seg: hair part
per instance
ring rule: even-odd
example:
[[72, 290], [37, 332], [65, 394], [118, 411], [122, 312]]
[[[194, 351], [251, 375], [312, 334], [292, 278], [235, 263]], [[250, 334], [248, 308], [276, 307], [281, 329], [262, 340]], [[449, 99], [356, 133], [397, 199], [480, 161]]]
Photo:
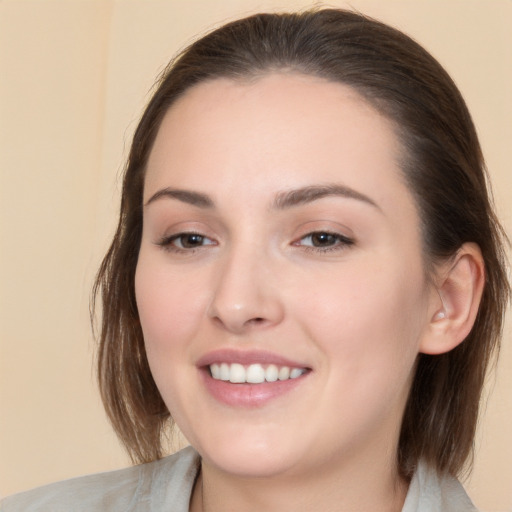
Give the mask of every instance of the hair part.
[[162, 75], [135, 132], [124, 176], [119, 224], [111, 246], [99, 270], [93, 290], [92, 310], [96, 299], [101, 294], [102, 319], [99, 337], [98, 374], [101, 395], [111, 422], [134, 462], [148, 462], [163, 456], [162, 438], [172, 420], [151, 375], [135, 300], [134, 279], [142, 230], [142, 203], [146, 162], [164, 115], [177, 99], [195, 85], [219, 78], [252, 80], [272, 72], [292, 71], [323, 78], [350, 86], [381, 113], [392, 121], [404, 151], [401, 166], [406, 181], [415, 198], [420, 215], [427, 272], [438, 262], [453, 256], [465, 242], [475, 242], [482, 251], [486, 272], [485, 288], [474, 327], [463, 343], [448, 353], [435, 356], [420, 354], [414, 379], [404, 414], [397, 458], [398, 467], [403, 477], [410, 477], [421, 457], [438, 470], [458, 474], [471, 457], [481, 395], [487, 369], [498, 349], [510, 290], [506, 274], [505, 235], [494, 213], [484, 161], [474, 126], [462, 96], [449, 76], [437, 61], [417, 43], [396, 29], [354, 12], [332, 9], [324, 9], [288, 14], [261, 14], [228, 23], [195, 42], [170, 63]]

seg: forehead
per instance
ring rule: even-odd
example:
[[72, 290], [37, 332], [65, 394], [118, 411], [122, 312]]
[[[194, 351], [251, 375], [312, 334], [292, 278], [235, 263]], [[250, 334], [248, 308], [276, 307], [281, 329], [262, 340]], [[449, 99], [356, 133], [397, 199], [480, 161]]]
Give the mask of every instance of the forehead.
[[376, 110], [349, 86], [315, 77], [293, 73], [274, 73], [249, 81], [218, 79], [200, 84], [190, 89], [174, 103], [164, 117], [148, 161], [145, 191], [145, 200], [160, 187], [176, 185], [200, 190], [222, 184], [222, 189], [251, 188], [254, 194], [261, 188], [267, 190], [270, 178], [276, 188], [286, 189], [310, 185], [310, 181], [327, 183], [338, 182], [344, 185], [376, 193], [398, 186], [404, 187], [399, 165], [401, 146], [390, 121]]

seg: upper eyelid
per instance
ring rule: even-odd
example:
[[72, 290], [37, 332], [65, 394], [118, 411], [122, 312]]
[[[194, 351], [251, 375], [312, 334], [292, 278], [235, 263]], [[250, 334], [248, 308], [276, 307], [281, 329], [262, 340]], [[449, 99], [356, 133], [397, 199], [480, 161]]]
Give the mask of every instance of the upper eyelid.
[[326, 233], [339, 236], [346, 239], [355, 240], [355, 232], [347, 225], [340, 222], [327, 219], [320, 219], [301, 223], [296, 232], [296, 238], [301, 238], [316, 233]]
[[181, 231], [171, 234], [167, 235], [163, 235], [159, 240], [161, 242], [166, 242], [170, 243], [170, 242], [183, 236], [192, 235], [194, 235], [202, 237], [202, 238], [210, 240], [215, 241], [213, 237], [207, 235], [202, 232], [190, 230], [191, 231]]
[[304, 234], [297, 238], [296, 237], [296, 242], [312, 236], [316, 234], [325, 234], [330, 235], [336, 237], [341, 241], [352, 244], [355, 243], [354, 237], [343, 234], [336, 231], [328, 230], [323, 230], [319, 229], [321, 230], [316, 230], [310, 231]]
[[[188, 229], [180, 229], [172, 233], [161, 236], [162, 239], [169, 239], [174, 238], [185, 235], [196, 235], [211, 239], [215, 237], [206, 233], [209, 230], [193, 229]], [[339, 230], [327, 228], [323, 229], [322, 228], [318, 229], [308, 229], [304, 231], [304, 233], [299, 235], [296, 239], [301, 239], [311, 235], [319, 233], [323, 233], [332, 235], [347, 239], [353, 239], [353, 236], [339, 231]]]
[[[188, 231], [182, 231], [170, 235], [161, 237], [153, 243], [160, 249], [168, 253], [172, 253], [176, 255], [191, 255], [199, 251], [205, 250], [210, 247], [219, 245], [215, 240], [200, 233]], [[189, 247], [181, 247], [174, 242], [181, 237], [188, 235], [196, 235], [211, 241], [214, 243], [201, 243], [200, 245]]]
[[[165, 223], [155, 222], [152, 226], [148, 226], [149, 231], [154, 233], [159, 239], [170, 238], [181, 235], [190, 234], [198, 235], [209, 238], [215, 238], [214, 233], [217, 231], [210, 228], [202, 221], [188, 220], [182, 221]], [[159, 233], [163, 233], [160, 236]]]
[[[156, 245], [163, 245], [171, 243], [174, 238], [188, 234], [198, 235], [211, 240], [218, 246], [227, 235], [229, 238], [229, 230], [226, 231], [226, 227], [218, 226], [213, 229], [203, 220], [194, 220], [189, 218], [182, 221], [173, 222], [165, 228], [161, 225], [161, 230], [156, 226], [157, 231], [153, 240]], [[316, 233], [327, 233], [339, 237], [341, 242], [350, 243], [355, 243], [355, 237], [352, 229], [347, 225], [337, 220], [331, 219], [322, 215], [322, 217], [300, 222], [293, 230], [296, 233], [289, 232], [290, 237], [289, 244], [297, 246], [300, 240]], [[286, 236], [287, 227], [280, 235]], [[158, 231], [163, 234], [158, 237]]]

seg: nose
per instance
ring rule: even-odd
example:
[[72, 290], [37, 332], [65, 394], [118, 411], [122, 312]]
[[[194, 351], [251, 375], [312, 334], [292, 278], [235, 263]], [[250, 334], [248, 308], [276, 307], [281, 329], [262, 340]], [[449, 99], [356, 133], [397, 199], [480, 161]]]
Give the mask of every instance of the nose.
[[247, 251], [239, 252], [228, 255], [217, 270], [212, 300], [209, 309], [209, 316], [222, 328], [234, 334], [242, 334], [255, 329], [265, 329], [278, 324], [284, 319], [284, 306], [279, 288], [279, 279], [267, 258]]

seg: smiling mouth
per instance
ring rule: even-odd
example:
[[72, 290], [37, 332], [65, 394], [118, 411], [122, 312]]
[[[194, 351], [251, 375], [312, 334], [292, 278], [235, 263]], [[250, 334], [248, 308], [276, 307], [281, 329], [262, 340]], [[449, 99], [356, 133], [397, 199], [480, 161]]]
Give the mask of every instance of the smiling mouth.
[[307, 368], [298, 368], [286, 366], [280, 366], [273, 364], [266, 365], [256, 364], [252, 364], [245, 366], [238, 363], [215, 363], [208, 366], [211, 377], [215, 380], [225, 381], [236, 384], [260, 384], [266, 382], [284, 381], [298, 378], [305, 374], [308, 370]]

